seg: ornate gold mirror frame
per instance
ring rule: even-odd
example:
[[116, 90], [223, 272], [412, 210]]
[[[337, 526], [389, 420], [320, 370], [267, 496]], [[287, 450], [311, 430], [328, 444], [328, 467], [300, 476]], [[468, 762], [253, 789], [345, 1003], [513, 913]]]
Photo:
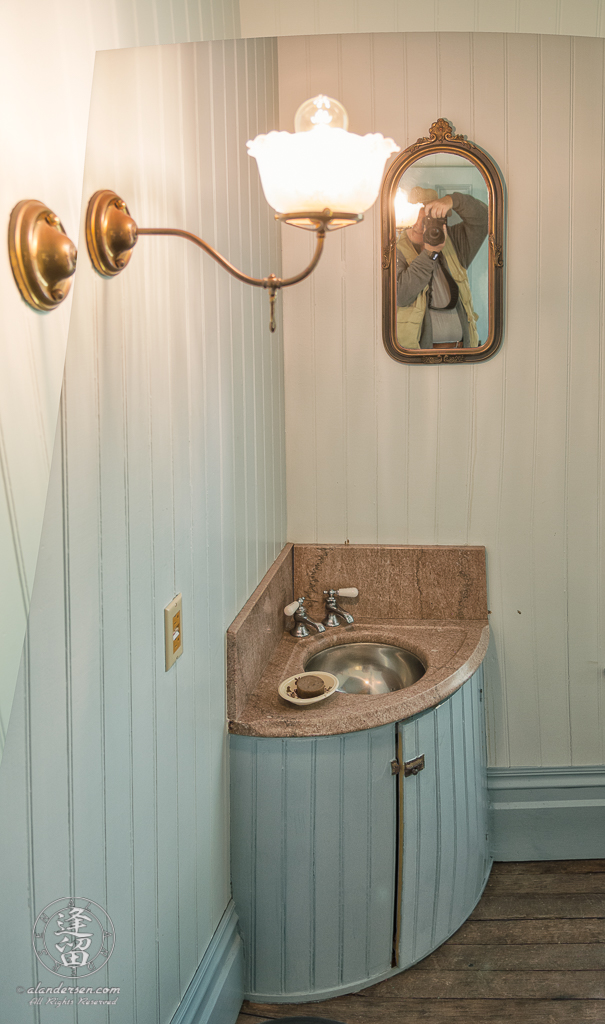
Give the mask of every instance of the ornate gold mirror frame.
[[[381, 193], [382, 236], [383, 324], [383, 340], [388, 353], [396, 360], [407, 363], [438, 364], [482, 361], [492, 356], [501, 345], [503, 330], [504, 234], [504, 189], [499, 171], [488, 155], [460, 134], [454, 135], [451, 123], [441, 118], [431, 125], [429, 137], [421, 138], [402, 152], [389, 168], [384, 180]], [[426, 155], [451, 153], [463, 157], [479, 170], [485, 182], [488, 198], [488, 333], [486, 341], [474, 348], [402, 348], [398, 342], [397, 331], [397, 246], [398, 238], [395, 216], [395, 197], [402, 175], [418, 160]]]

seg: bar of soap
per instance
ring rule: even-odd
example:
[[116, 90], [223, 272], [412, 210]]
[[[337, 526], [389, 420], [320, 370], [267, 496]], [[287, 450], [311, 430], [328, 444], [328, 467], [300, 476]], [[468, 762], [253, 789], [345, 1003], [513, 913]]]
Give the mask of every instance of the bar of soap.
[[308, 674], [300, 677], [296, 681], [296, 688], [297, 696], [302, 699], [310, 699], [322, 695], [325, 691], [325, 685], [323, 680], [317, 675]]

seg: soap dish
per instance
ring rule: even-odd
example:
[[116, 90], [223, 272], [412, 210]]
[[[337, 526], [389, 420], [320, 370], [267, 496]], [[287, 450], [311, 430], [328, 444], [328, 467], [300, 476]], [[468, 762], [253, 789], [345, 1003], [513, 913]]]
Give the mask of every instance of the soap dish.
[[[333, 694], [338, 686], [338, 680], [334, 674], [325, 672], [315, 672], [309, 673], [301, 672], [285, 680], [279, 685], [278, 690], [279, 695], [286, 701], [292, 704], [303, 707], [317, 703], [324, 700]], [[321, 678], [327, 688], [326, 691], [318, 696], [304, 699], [296, 696], [296, 682], [305, 676], [311, 675]]]

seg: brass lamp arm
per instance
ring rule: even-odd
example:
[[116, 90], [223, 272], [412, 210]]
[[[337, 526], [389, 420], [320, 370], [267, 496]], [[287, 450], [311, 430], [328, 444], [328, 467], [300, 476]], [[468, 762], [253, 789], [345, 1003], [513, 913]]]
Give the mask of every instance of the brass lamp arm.
[[322, 253], [325, 237], [325, 229], [322, 225], [316, 229], [317, 242], [314, 254], [310, 263], [303, 271], [296, 275], [286, 279], [280, 278], [272, 274], [264, 278], [255, 278], [240, 271], [230, 263], [215, 249], [201, 238], [187, 231], [181, 229], [161, 228], [138, 228], [138, 235], [170, 235], [184, 238], [192, 242], [201, 248], [234, 277], [244, 283], [275, 290], [295, 284], [303, 280], [310, 275], [317, 265]]
[[181, 237], [196, 244], [234, 277], [244, 283], [269, 289], [270, 307], [270, 315], [269, 328], [272, 334], [275, 330], [275, 296], [277, 290], [298, 283], [310, 275], [315, 268], [322, 254], [326, 230], [325, 226], [321, 224], [315, 228], [316, 234], [316, 246], [311, 262], [303, 271], [292, 277], [285, 279], [280, 278], [273, 274], [265, 278], [255, 278], [240, 271], [230, 263], [214, 248], [198, 236], [182, 229], [158, 228], [137, 228], [137, 235], [164, 235]]
[[139, 228], [131, 217], [125, 202], [112, 190], [100, 190], [94, 194], [89, 202], [86, 217], [86, 240], [93, 267], [103, 276], [112, 277], [120, 273], [127, 265], [139, 235], [171, 235], [185, 238], [201, 248], [234, 277], [244, 283], [265, 288], [269, 291], [271, 315], [270, 330], [275, 332], [274, 308], [276, 292], [280, 289], [297, 283], [309, 276], [316, 266], [322, 253], [326, 231], [362, 220], [362, 214], [335, 214], [328, 208], [318, 213], [276, 214], [276, 218], [314, 231], [316, 235], [316, 245], [314, 254], [308, 266], [297, 275], [284, 279], [272, 274], [265, 278], [254, 278], [238, 270], [204, 240], [186, 230], [167, 228]]

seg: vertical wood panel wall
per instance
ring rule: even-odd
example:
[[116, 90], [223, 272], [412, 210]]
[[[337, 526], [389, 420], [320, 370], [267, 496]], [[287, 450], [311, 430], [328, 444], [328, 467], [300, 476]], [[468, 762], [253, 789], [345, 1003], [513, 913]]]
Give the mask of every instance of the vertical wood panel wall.
[[[381, 335], [379, 208], [361, 224], [329, 238], [323, 263], [312, 278], [285, 296], [288, 498], [289, 539], [296, 542], [486, 544], [493, 639], [486, 666], [491, 763], [500, 766], [598, 764], [605, 759], [605, 709], [602, 614], [605, 559], [601, 527], [605, 506], [603, 466], [604, 314], [604, 43], [597, 39], [469, 33], [306, 36], [279, 40], [281, 128], [290, 128], [300, 98], [322, 91], [340, 97], [349, 111], [352, 131], [383, 131], [405, 146], [424, 134], [435, 117], [443, 116], [488, 151], [504, 173], [508, 196], [505, 335], [502, 350], [484, 365], [402, 366], [386, 355]], [[309, 241], [291, 228], [283, 228], [285, 272], [291, 272], [307, 256]]]
[[[61, 218], [70, 237], [77, 242], [80, 221], [83, 169], [95, 52], [114, 48], [239, 37], [239, 13], [237, 0], [64, 0], [51, 4], [38, 0], [26, 0], [18, 4], [3, 3], [0, 17], [0, 146], [2, 154], [0, 181], [0, 219], [3, 226], [0, 250], [0, 585], [0, 758], [9, 720], [35, 571], [51, 461], [73, 295], [51, 313], [36, 313], [21, 298], [13, 279], [5, 239], [11, 209], [23, 198], [37, 198], [50, 206]], [[121, 110], [119, 95], [115, 114]]]
[[471, 32], [511, 32], [585, 35], [601, 37], [605, 35], [605, 0], [530, 0], [423, 0], [422, 4], [413, 0], [328, 0], [239, 0], [242, 36], [276, 36], [333, 33], [458, 31]]
[[[282, 348], [269, 331], [266, 294], [235, 282], [198, 249], [180, 239], [141, 238], [123, 277], [105, 281], [93, 272], [80, 236], [80, 276], [76, 283], [58, 431], [25, 649], [0, 779], [0, 898], [3, 1019], [19, 1024], [57, 1020], [59, 1012], [51, 1006], [33, 1007], [15, 987], [57, 982], [33, 957], [30, 931], [37, 914], [51, 901], [71, 893], [94, 900], [108, 911], [116, 927], [116, 953], [94, 982], [121, 987], [119, 1001], [103, 1019], [116, 1024], [167, 1024], [193, 975], [229, 900], [228, 797], [225, 734], [225, 629], [283, 546], [285, 534]], [[280, 270], [279, 235], [245, 146], [246, 139], [277, 126], [277, 78], [275, 41], [258, 40], [107, 51], [97, 59], [85, 173], [84, 200], [100, 187], [112, 187], [125, 197], [141, 226], [186, 226], [216, 244], [230, 260], [257, 275]], [[169, 673], [164, 672], [163, 608], [178, 591], [183, 593], [184, 654]], [[101, 1010], [86, 1006], [66, 1011], [71, 1021]]]

